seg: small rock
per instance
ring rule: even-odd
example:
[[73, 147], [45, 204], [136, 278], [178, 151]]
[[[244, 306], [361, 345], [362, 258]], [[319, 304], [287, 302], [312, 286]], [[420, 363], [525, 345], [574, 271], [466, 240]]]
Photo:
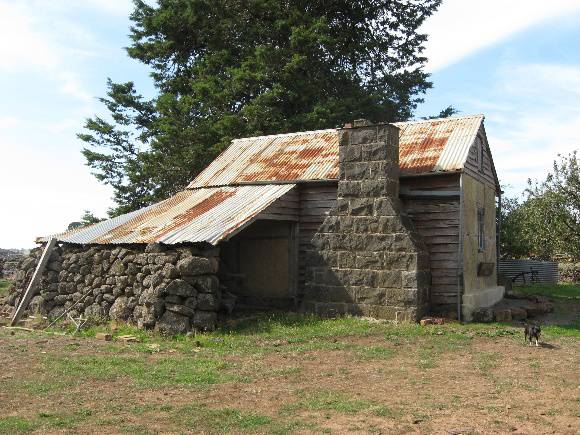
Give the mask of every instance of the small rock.
[[194, 310], [190, 308], [183, 305], [166, 303], [165, 308], [169, 311], [186, 316], [191, 317], [193, 317], [195, 312]]
[[489, 323], [493, 321], [494, 319], [494, 314], [492, 309], [488, 308], [481, 308], [473, 312], [473, 320], [476, 322]]
[[220, 307], [220, 301], [215, 295], [207, 293], [199, 293], [197, 297], [197, 308], [201, 310], [210, 311], [217, 311]]
[[179, 279], [175, 279], [168, 284], [164, 289], [165, 293], [173, 295], [188, 297], [196, 295], [196, 291], [190, 284], [183, 280]]
[[217, 322], [217, 313], [209, 311], [196, 311], [193, 317], [192, 325], [197, 329], [202, 330], [214, 330]]
[[144, 252], [147, 253], [162, 253], [164, 250], [164, 246], [158, 243], [148, 243], [146, 247]]
[[443, 325], [445, 322], [443, 318], [439, 318], [427, 317], [420, 320], [420, 324], [421, 326], [432, 325]]
[[121, 260], [116, 260], [111, 267], [110, 271], [109, 272], [110, 274], [119, 276], [124, 274], [126, 270], [125, 266], [122, 262]]
[[116, 299], [112, 305], [109, 311], [109, 317], [113, 320], [117, 320], [124, 321], [128, 319], [132, 313], [132, 311], [128, 304], [128, 297], [122, 296]]
[[171, 311], [165, 311], [162, 317], [157, 323], [157, 327], [160, 333], [168, 335], [174, 335], [180, 333], [186, 333], [190, 326], [190, 321], [188, 316], [184, 316]]
[[510, 322], [512, 319], [511, 309], [499, 309], [494, 311], [494, 315], [495, 321], [500, 322]]
[[525, 309], [521, 308], [511, 308], [511, 316], [512, 320], [525, 320], [527, 317], [527, 313]]
[[105, 341], [111, 341], [112, 339], [112, 335], [109, 333], [104, 333], [100, 332], [95, 335], [95, 339]]
[[200, 275], [204, 274], [211, 273], [213, 269], [211, 263], [208, 258], [200, 257], [192, 257], [194, 256], [184, 258], [177, 263], [177, 267], [179, 272], [182, 276], [189, 276]]

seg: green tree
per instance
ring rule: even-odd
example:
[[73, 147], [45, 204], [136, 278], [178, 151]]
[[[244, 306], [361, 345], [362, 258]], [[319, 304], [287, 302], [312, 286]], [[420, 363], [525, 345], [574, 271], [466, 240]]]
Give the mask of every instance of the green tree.
[[103, 221], [105, 219], [99, 218], [97, 217], [92, 214], [92, 212], [85, 210], [83, 215], [81, 216], [81, 220], [72, 222], [68, 225], [67, 230], [69, 230], [87, 226], [96, 223]]
[[502, 197], [502, 201], [501, 208], [498, 215], [501, 219], [500, 234], [500, 253], [503, 258], [525, 258], [529, 256], [532, 249], [528, 241], [524, 237], [525, 214], [521, 202], [515, 197]]
[[88, 120], [80, 137], [87, 145], [83, 152], [97, 179], [113, 186], [118, 206], [111, 214], [130, 211], [167, 197], [182, 188], [235, 137], [334, 127], [359, 117], [375, 121], [396, 121], [408, 119], [431, 84], [423, 68], [426, 59], [421, 55], [427, 37], [417, 29], [437, 9], [441, 0], [176, 0], [159, 0], [155, 6], [135, 0], [130, 36], [132, 43], [127, 49], [129, 56], [149, 66], [158, 95], [149, 101], [140, 95], [132, 82], [114, 83], [109, 80], [107, 96], [101, 99], [109, 111], [110, 120], [96, 116]]
[[558, 155], [559, 160], [554, 161], [552, 171], [543, 182], [536, 182], [528, 181], [529, 185], [527, 190], [529, 206], [528, 211], [530, 226], [535, 225], [535, 245], [539, 250], [543, 243], [552, 247], [552, 254], [563, 254], [580, 260], [580, 174], [577, 151], [574, 152], [566, 156]]
[[453, 116], [459, 113], [460, 111], [450, 104], [449, 106], [439, 112], [439, 114], [432, 116], [423, 117], [422, 119], [427, 120], [431, 119], [446, 118]]
[[527, 180], [529, 185], [525, 192], [524, 200], [521, 202], [514, 198], [504, 199], [502, 204], [501, 249], [503, 256], [515, 258], [531, 257], [541, 259], [552, 259], [564, 255], [576, 260], [580, 259], [580, 173], [578, 165], [577, 152], [573, 152], [567, 156], [559, 156], [559, 161], [554, 161], [553, 170], [543, 182]]

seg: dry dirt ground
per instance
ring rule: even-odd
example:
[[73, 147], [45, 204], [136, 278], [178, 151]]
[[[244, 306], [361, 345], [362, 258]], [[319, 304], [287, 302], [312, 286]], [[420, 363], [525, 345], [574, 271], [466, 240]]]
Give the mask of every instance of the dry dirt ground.
[[[580, 326], [578, 321], [568, 326], [546, 326], [541, 348], [525, 345], [521, 327], [514, 325], [470, 325], [448, 324], [440, 326], [397, 325], [356, 318], [324, 319], [294, 315], [273, 315], [245, 321], [215, 333], [169, 339], [123, 327], [114, 332], [115, 336], [130, 332], [139, 336], [140, 343], [105, 342], [94, 339], [95, 327], [77, 336], [0, 329], [0, 433], [450, 433], [455, 434], [490, 433], [580, 433]], [[578, 309], [578, 301], [560, 302], [558, 310]]]

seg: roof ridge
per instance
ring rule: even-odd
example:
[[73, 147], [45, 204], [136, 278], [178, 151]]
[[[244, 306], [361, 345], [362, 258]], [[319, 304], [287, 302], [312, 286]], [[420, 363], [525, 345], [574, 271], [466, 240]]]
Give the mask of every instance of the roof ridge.
[[243, 140], [260, 139], [284, 137], [288, 137], [300, 135], [304, 135], [317, 133], [330, 132], [336, 132], [339, 130], [336, 128], [332, 128], [330, 129], [325, 129], [305, 131], [294, 132], [268, 135], [258, 136], [254, 136], [238, 138], [233, 139], [232, 142]]
[[485, 118], [484, 114], [475, 114], [471, 115], [454, 116], [438, 118], [426, 119], [413, 120], [396, 122], [392, 123], [393, 125], [412, 124], [423, 123], [427, 123], [436, 121], [457, 120], [461, 119], [478, 118]]

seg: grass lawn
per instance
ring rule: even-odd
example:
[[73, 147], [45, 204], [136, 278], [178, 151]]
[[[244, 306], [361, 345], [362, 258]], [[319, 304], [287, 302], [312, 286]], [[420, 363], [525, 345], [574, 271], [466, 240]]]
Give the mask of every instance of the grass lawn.
[[[396, 324], [351, 317], [331, 319], [289, 314], [263, 316], [239, 322], [216, 332], [167, 338], [127, 326], [115, 328], [114, 336], [130, 333], [139, 336], [140, 343], [103, 342], [93, 336], [109, 327], [93, 327], [74, 337], [57, 329], [52, 333], [0, 330], [0, 433], [85, 433], [89, 432], [112, 433], [273, 433], [426, 432], [487, 433], [491, 432], [574, 433], [580, 420], [580, 358], [580, 325], [544, 326], [543, 347], [527, 347], [520, 327], [500, 324], [452, 324], [423, 327], [413, 324]], [[574, 296], [560, 303], [575, 304], [579, 301]], [[553, 292], [569, 295], [574, 292], [557, 288]]]
[[580, 301], [580, 284], [560, 284], [556, 286], [547, 284], [536, 284], [532, 285], [515, 287], [516, 290], [526, 294], [532, 294], [545, 296], [555, 300], [568, 301]]

